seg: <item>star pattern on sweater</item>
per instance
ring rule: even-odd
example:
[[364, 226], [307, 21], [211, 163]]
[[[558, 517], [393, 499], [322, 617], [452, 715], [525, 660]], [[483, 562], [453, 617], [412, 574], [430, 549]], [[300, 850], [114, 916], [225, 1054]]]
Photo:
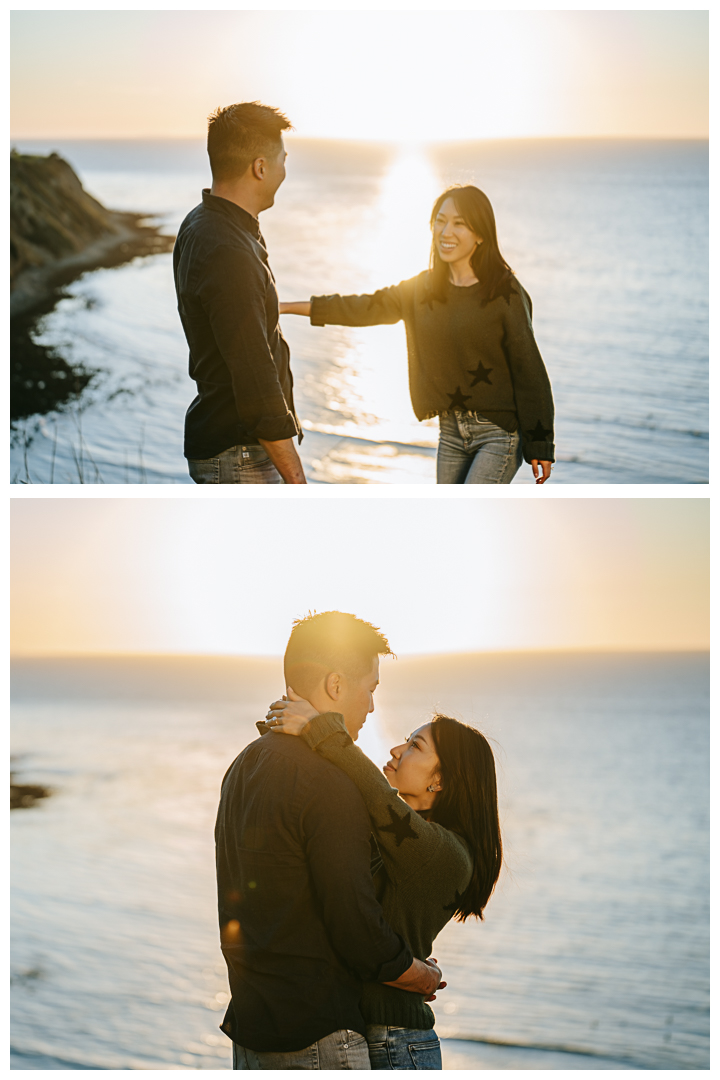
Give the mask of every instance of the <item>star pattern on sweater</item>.
[[443, 908], [444, 911], [454, 912], [459, 909], [462, 901], [462, 895], [463, 895], [460, 891], [456, 891], [455, 897], [448, 905], [444, 905]]
[[510, 296], [514, 294], [519, 295], [517, 291], [513, 286], [512, 278], [508, 276], [494, 289], [493, 300], [501, 297], [505, 300], [509, 307], [510, 305]]
[[493, 369], [484, 367], [481, 360], [477, 368], [473, 370], [468, 369], [468, 373], [475, 376], [471, 384], [471, 388], [481, 382], [491, 384], [490, 374]]
[[449, 408], [457, 408], [462, 410], [465, 409], [465, 402], [470, 400], [471, 395], [463, 395], [460, 388], [458, 385], [453, 395], [448, 395], [451, 399], [449, 404]]
[[536, 442], [544, 442], [550, 440], [553, 434], [552, 429], [546, 429], [540, 420], [538, 420], [534, 429], [526, 433], [529, 441]]
[[399, 847], [403, 840], [409, 838], [418, 838], [418, 834], [413, 828], [411, 822], [411, 814], [403, 815], [397, 814], [391, 805], [387, 806], [391, 819], [390, 824], [383, 826], [379, 826], [379, 830], [393, 834], [395, 838], [396, 844]]

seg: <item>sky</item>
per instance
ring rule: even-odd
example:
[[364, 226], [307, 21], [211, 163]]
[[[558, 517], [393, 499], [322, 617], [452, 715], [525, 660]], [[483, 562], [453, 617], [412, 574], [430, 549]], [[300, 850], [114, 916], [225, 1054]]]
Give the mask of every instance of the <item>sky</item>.
[[708, 11], [128, 11], [14, 11], [11, 16], [11, 138], [203, 137], [208, 114], [216, 107], [243, 100], [260, 100], [285, 110], [300, 137], [379, 139], [408, 143], [447, 139], [565, 136], [708, 137]]
[[12, 648], [15, 655], [76, 655], [88, 653], [177, 653], [281, 655], [294, 619], [314, 610], [346, 610], [380, 626], [397, 655], [519, 649], [703, 649], [708, 647], [708, 499], [374, 499], [337, 497], [331, 500], [221, 499], [12, 499]]

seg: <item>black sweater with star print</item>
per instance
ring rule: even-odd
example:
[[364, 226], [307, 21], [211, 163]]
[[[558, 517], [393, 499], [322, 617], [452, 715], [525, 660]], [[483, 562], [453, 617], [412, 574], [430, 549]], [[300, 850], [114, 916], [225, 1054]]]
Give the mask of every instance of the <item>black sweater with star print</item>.
[[549, 378], [533, 334], [531, 299], [514, 276], [507, 278], [492, 301], [483, 300], [480, 284], [460, 288], [448, 283], [446, 301], [427, 300], [428, 271], [416, 277], [366, 295], [311, 297], [311, 321], [313, 325], [367, 326], [405, 321], [411, 399], [416, 416], [422, 420], [457, 409], [479, 414], [509, 432], [521, 431], [524, 459], [554, 461], [554, 407]]
[[[370, 816], [371, 826], [382, 856], [382, 865], [374, 873], [375, 890], [386, 922], [407, 942], [415, 957], [426, 958], [432, 954], [433, 940], [457, 910], [458, 897], [468, 887], [472, 874], [472, 859], [464, 840], [454, 832], [424, 819], [404, 802], [382, 773], [352, 741], [340, 713], [326, 713], [316, 717], [307, 724], [301, 736], [309, 746], [348, 775], [358, 788]], [[434, 1026], [434, 1014], [421, 995], [404, 991], [376, 982], [363, 983], [360, 1009], [366, 1023], [426, 1030]]]

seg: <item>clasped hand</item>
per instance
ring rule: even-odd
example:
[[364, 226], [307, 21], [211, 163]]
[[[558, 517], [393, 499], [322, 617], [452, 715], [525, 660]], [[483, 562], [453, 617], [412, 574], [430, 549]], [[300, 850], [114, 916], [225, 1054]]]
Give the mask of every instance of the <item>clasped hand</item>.
[[313, 705], [294, 692], [292, 688], [288, 686], [287, 693], [280, 699], [271, 704], [266, 715], [266, 721], [273, 731], [299, 736], [309, 721], [319, 714]]

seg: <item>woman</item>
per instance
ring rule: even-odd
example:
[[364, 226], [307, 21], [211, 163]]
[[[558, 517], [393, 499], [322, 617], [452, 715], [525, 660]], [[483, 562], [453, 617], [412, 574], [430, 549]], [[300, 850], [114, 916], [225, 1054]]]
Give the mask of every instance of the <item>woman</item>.
[[473, 185], [448, 188], [436, 201], [431, 216], [433, 239], [430, 270], [394, 286], [361, 296], [319, 296], [307, 301], [280, 304], [280, 313], [310, 316], [313, 325], [334, 324], [360, 326], [405, 322], [408, 350], [410, 389], [415, 415], [421, 420], [437, 415], [441, 418], [436, 481], [441, 484], [510, 484], [525, 456], [539, 485], [549, 478], [554, 458], [553, 430], [554, 410], [550, 383], [532, 331], [532, 302], [499, 251], [494, 214], [487, 196]]
[[[314, 707], [288, 688], [288, 696], [271, 704], [266, 722], [277, 732], [301, 736], [312, 749], [341, 768], [356, 784], [366, 804], [383, 861], [375, 870], [376, 891], [386, 920], [405, 939], [415, 956], [428, 957], [437, 934], [453, 916], [462, 923], [471, 915], [481, 918], [500, 873], [502, 855], [494, 759], [488, 742], [480, 732], [449, 717], [438, 715], [415, 731], [406, 742], [393, 748], [383, 774], [354, 744], [339, 713], [318, 714]], [[373, 1069], [442, 1069], [441, 1055], [432, 1011], [421, 995], [406, 992], [378, 983], [363, 984], [361, 1003]]]

